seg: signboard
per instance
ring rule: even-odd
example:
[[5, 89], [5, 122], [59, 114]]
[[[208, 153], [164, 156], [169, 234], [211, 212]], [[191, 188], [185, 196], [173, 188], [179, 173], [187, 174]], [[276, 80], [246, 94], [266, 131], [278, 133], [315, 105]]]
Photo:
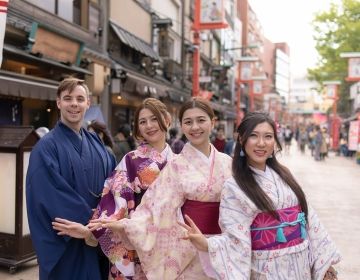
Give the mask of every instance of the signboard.
[[351, 79], [360, 79], [360, 57], [350, 57], [348, 63], [348, 78]]
[[40, 54], [47, 58], [53, 59], [57, 61], [70, 64], [79, 65], [80, 61], [81, 53], [83, 48], [83, 44], [79, 41], [74, 40], [53, 32], [42, 27], [40, 27], [38, 23], [33, 23], [32, 29], [29, 40], [29, 48], [32, 54]]
[[243, 81], [247, 81], [251, 79], [252, 75], [251, 66], [251, 62], [243, 62], [245, 61], [241, 62], [241, 80]]
[[0, 66], [1, 68], [2, 61], [3, 43], [4, 38], [5, 34], [6, 26], [6, 20], [7, 12], [8, 0], [0, 0]]
[[221, 24], [223, 23], [223, 16], [224, 12], [223, 5], [223, 1], [221, 0], [201, 0], [201, 7], [200, 24], [212, 24], [216, 23]]
[[337, 85], [329, 84], [327, 85], [326, 86], [326, 97], [330, 99], [335, 99], [336, 97], [336, 95]]
[[262, 94], [262, 82], [260, 81], [254, 81], [253, 84], [253, 93], [256, 94]]
[[357, 151], [359, 141], [360, 127], [360, 121], [351, 121], [350, 124], [348, 138], [348, 149], [351, 151]]

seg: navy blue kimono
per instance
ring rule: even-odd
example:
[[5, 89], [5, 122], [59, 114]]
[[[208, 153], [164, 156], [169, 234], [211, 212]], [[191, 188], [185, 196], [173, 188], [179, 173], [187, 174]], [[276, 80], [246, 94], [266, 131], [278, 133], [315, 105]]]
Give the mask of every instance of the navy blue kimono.
[[39, 141], [31, 153], [26, 181], [26, 193], [28, 217], [32, 241], [38, 258], [40, 279], [57, 279], [61, 280], [75, 279], [79, 280], [88, 279], [102, 279], [99, 261], [98, 249], [85, 244], [84, 240], [72, 238], [65, 236], [58, 236], [51, 223], [58, 217], [85, 224], [89, 221], [100, 199], [105, 179], [110, 175], [116, 165], [114, 157], [109, 154], [99, 138], [95, 135], [83, 129], [81, 131], [82, 139], [71, 129], [59, 121], [54, 129], [52, 130]]

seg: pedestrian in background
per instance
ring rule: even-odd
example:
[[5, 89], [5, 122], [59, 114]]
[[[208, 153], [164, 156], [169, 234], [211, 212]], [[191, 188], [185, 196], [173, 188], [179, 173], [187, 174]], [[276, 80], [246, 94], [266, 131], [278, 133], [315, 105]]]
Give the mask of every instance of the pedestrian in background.
[[224, 130], [223, 128], [218, 128], [217, 133], [216, 131], [216, 136], [213, 142], [212, 142], [215, 148], [220, 152], [224, 153], [225, 149], [226, 141]]
[[142, 201], [130, 218], [114, 222], [102, 219], [103, 226], [110, 229], [118, 234], [125, 234], [138, 253], [148, 280], [157, 280], [192, 279], [201, 280], [214, 278], [207, 254], [199, 253], [189, 241], [180, 239], [184, 233], [183, 228], [177, 223], [179, 211], [190, 216], [197, 221], [206, 234], [217, 234], [221, 233], [218, 222], [220, 194], [225, 180], [231, 176], [231, 159], [228, 155], [218, 152], [210, 142], [209, 137], [214, 124], [214, 113], [208, 102], [200, 98], [196, 98], [183, 104], [180, 109], [179, 116], [182, 131], [186, 136], [188, 140], [180, 154], [174, 157], [166, 166], [142, 198]]
[[35, 249], [39, 265], [39, 276], [41, 280], [49, 279], [62, 280], [66, 279], [87, 280], [90, 274], [92, 279], [107, 279], [108, 271], [108, 262], [106, 258], [101, 259], [96, 248], [90, 234], [85, 236], [85, 241], [60, 235], [52, 228], [52, 222], [56, 216], [75, 221], [81, 224], [87, 224], [93, 214], [93, 210], [100, 200], [104, 181], [111, 173], [115, 166], [115, 160], [107, 151], [104, 145], [99, 138], [81, 127], [83, 122], [85, 113], [90, 104], [88, 89], [83, 80], [72, 78], [67, 78], [60, 83], [57, 92], [57, 106], [60, 111], [60, 119], [53, 130], [42, 137], [31, 152], [26, 180], [26, 197], [28, 218], [32, 242]]
[[232, 139], [229, 139], [226, 143], [224, 151], [227, 154], [232, 157], [234, 156], [234, 152], [238, 136], [238, 132], [234, 130]]
[[125, 124], [120, 126], [114, 138], [114, 148], [113, 148], [116, 159], [118, 163], [119, 163], [126, 154], [136, 148], [135, 141], [131, 135], [131, 130], [129, 125]]
[[187, 218], [190, 226], [183, 224], [187, 231], [186, 239], [190, 239], [199, 250], [207, 251], [210, 257], [212, 265], [216, 272], [216, 279], [237, 280], [261, 279], [276, 280], [308, 280], [337, 279], [335, 270], [332, 266], [340, 261], [340, 256], [334, 244], [312, 208], [308, 204], [303, 191], [289, 170], [277, 161], [276, 154], [281, 147], [276, 134], [276, 127], [274, 122], [267, 114], [255, 112], [247, 114], [239, 127], [239, 138], [235, 151], [232, 168], [233, 177], [225, 182], [221, 203], [220, 219], [219, 221], [223, 234], [206, 238], [191, 219]]
[[290, 154], [290, 150], [291, 142], [293, 137], [293, 133], [289, 125], [287, 125], [284, 131], [284, 135], [283, 138], [284, 136], [285, 150], [285, 154]]
[[179, 154], [183, 148], [183, 146], [186, 144], [179, 138], [178, 137], [178, 129], [176, 128], [171, 128], [169, 131], [169, 135], [170, 137], [168, 142], [172, 150], [175, 154]]
[[115, 156], [114, 152], [113, 151], [114, 143], [110, 133], [105, 123], [101, 122], [97, 120], [93, 120], [88, 124], [87, 129], [87, 130], [96, 134], [101, 140], [104, 144], [109, 153]]
[[[142, 197], [152, 183], [158, 176], [165, 166], [168, 160], [172, 158], [173, 154], [170, 147], [166, 142], [166, 138], [167, 130], [170, 125], [170, 118], [166, 106], [159, 100], [152, 98], [146, 98], [135, 112], [134, 119], [134, 129], [133, 134], [136, 139], [141, 143], [136, 150], [127, 153], [116, 168], [115, 172], [106, 180], [101, 200], [94, 214], [93, 218], [106, 218], [112, 220], [122, 220], [120, 219], [131, 217], [132, 213], [141, 202]], [[111, 263], [109, 279], [147, 279], [142, 271], [139, 260], [132, 246], [128, 243], [126, 238], [121, 238], [109, 230], [102, 229], [93, 233], [98, 240], [104, 253], [109, 257]], [[53, 227], [61, 233], [79, 238], [83, 238], [91, 233], [89, 229], [81, 224], [75, 223], [71, 221], [62, 219], [56, 219]]]
[[318, 126], [315, 126], [314, 146], [314, 157], [316, 161], [320, 161], [321, 159], [321, 147], [323, 142], [323, 138], [322, 133], [320, 128], [321, 127], [317, 125]]

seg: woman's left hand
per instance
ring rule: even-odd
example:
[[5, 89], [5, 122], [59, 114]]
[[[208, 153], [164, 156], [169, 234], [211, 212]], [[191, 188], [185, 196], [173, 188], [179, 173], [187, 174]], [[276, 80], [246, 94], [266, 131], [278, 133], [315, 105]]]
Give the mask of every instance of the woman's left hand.
[[79, 223], [60, 218], [55, 218], [55, 222], [52, 222], [53, 229], [58, 231], [58, 233], [57, 234], [62, 236], [65, 235], [75, 238], [81, 239], [85, 239], [89, 237], [92, 234], [90, 230], [85, 226]]
[[187, 235], [181, 239], [187, 240], [190, 240], [192, 243], [198, 250], [207, 252], [208, 250], [208, 243], [207, 239], [189, 216], [185, 215], [185, 218], [189, 224], [188, 226], [187, 224], [180, 222], [177, 223], [187, 230]]

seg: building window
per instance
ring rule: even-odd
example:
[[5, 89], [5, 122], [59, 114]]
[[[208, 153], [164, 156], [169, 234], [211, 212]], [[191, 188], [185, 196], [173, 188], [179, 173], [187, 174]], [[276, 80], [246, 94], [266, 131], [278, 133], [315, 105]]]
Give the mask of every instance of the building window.
[[[85, 28], [88, 28], [89, 0], [26, 0], [29, 2], [41, 8], [62, 18], [66, 20], [75, 24], [80, 25]], [[91, 6], [98, 6], [98, 1], [90, 0]]]

